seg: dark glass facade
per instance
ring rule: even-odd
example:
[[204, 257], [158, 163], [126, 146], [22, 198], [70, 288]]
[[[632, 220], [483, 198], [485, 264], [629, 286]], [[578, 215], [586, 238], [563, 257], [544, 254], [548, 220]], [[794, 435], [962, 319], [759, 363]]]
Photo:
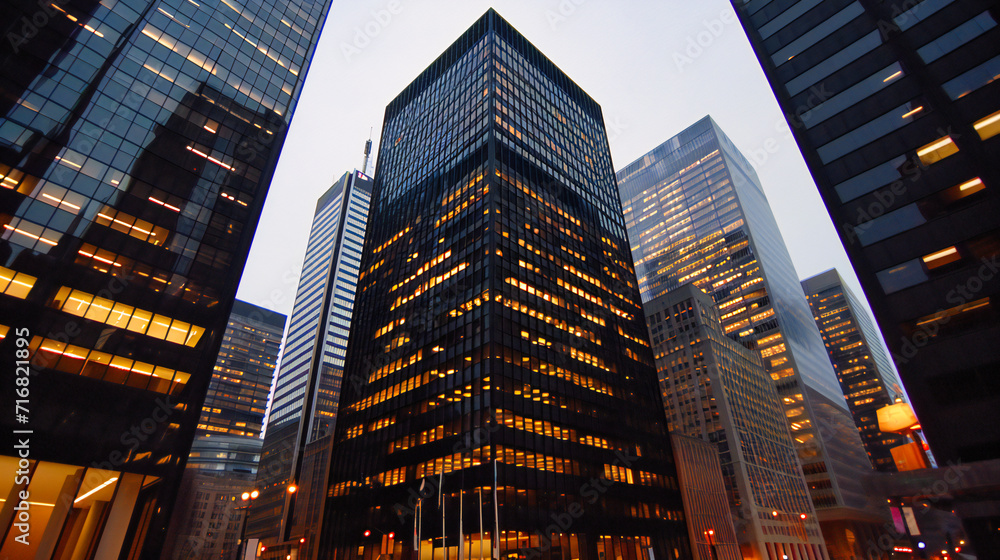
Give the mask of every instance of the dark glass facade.
[[319, 555], [343, 560], [418, 553], [421, 559], [457, 557], [461, 545], [467, 557], [520, 555], [535, 558], [688, 558], [690, 554], [678, 486], [620, 210], [601, 108], [491, 9], [387, 106], [348, 356]]
[[[991, 298], [999, 287], [989, 266], [998, 253], [998, 201], [991, 181], [997, 181], [999, 106], [995, 76], [999, 74], [1000, 38], [994, 2], [926, 0], [919, 2], [872, 2], [826, 1], [808, 9], [792, 1], [748, 2], [738, 10], [776, 95], [785, 112], [886, 337], [931, 444], [940, 460], [973, 460], [1000, 457], [1000, 433], [996, 429], [968, 430], [969, 422], [1000, 409], [1000, 389], [982, 376], [999, 362], [996, 348], [984, 341], [996, 339], [998, 326]], [[794, 45], [794, 59], [775, 54]], [[809, 90], [822, 93], [809, 104]]]
[[[248, 534], [259, 538], [277, 554], [276, 544], [289, 540], [297, 544], [304, 532], [315, 528], [317, 521], [306, 524], [293, 518], [306, 515], [303, 508], [311, 510], [311, 519], [320, 513], [325, 484], [301, 483], [327, 477], [328, 451], [309, 451], [306, 446], [328, 448], [336, 421], [344, 363], [371, 197], [372, 182], [369, 177], [355, 170], [344, 174], [317, 201], [279, 371], [272, 395], [258, 479], [261, 494], [251, 512]], [[303, 491], [294, 497], [286, 489], [294, 482], [300, 483]]]
[[[733, 4], [796, 139], [871, 305], [934, 455], [941, 464], [1000, 460], [1000, 384], [995, 373], [1000, 366], [1000, 328], [996, 300], [1000, 287], [1000, 198], [997, 194], [1000, 177], [1000, 34], [997, 2], [989, 0], [825, 0], [734, 0]], [[1000, 500], [969, 496], [968, 515], [960, 503], [955, 509], [981, 541], [978, 550], [1000, 550]]]
[[[828, 554], [791, 436], [781, 401], [758, 353], [726, 336], [713, 298], [692, 284], [684, 284], [644, 304], [670, 432], [700, 439], [716, 445], [717, 464], [724, 481], [727, 509], [742, 551], [740, 558], [778, 559], [787, 554], [826, 559]], [[688, 504], [690, 525], [695, 536], [702, 535], [707, 528], [695, 529], [690, 510], [697, 509]]]
[[[284, 136], [327, 6], [327, 2], [265, 2], [229, 0], [118, 0], [40, 3], [16, 0], [4, 3], [0, 52], [0, 292], [0, 353], [13, 364], [15, 348], [25, 340], [31, 365], [29, 411], [23, 423], [10, 414], [2, 420], [3, 430], [31, 429], [29, 493], [39, 505], [27, 553], [41, 559], [68, 550], [93, 550], [98, 558], [158, 555], [246, 258]], [[0, 556], [15, 554], [15, 532], [6, 529]], [[3, 478], [0, 493], [6, 498], [21, 490], [12, 476]], [[14, 411], [14, 391], [3, 390], [0, 403]], [[19, 459], [9, 455], [1, 457], [5, 471]], [[5, 366], [5, 381], [14, 386], [15, 371]]]
[[162, 556], [164, 560], [195, 558], [205, 560], [233, 556], [236, 552], [247, 504], [241, 502], [241, 494], [253, 488], [262, 444], [260, 437], [267, 399], [273, 378], [286, 320], [283, 315], [236, 299], [230, 317], [181, 484]]
[[644, 303], [689, 282], [713, 296], [726, 335], [757, 350], [778, 391], [815, 508], [865, 507], [867, 501], [859, 481], [871, 468], [790, 258], [756, 173], [745, 158], [708, 116], [618, 172], [618, 180], [641, 291]]
[[832, 269], [801, 282], [811, 307], [864, 445], [875, 470], [893, 472], [897, 470], [890, 449], [909, 441], [904, 436], [880, 431], [876, 411], [904, 396], [903, 391], [892, 364], [878, 336], [875, 325], [865, 309], [844, 282], [836, 270]]

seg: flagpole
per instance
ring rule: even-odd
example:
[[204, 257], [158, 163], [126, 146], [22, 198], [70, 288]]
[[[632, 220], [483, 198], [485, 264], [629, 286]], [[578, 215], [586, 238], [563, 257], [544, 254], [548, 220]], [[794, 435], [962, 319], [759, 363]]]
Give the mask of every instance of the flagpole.
[[[422, 528], [422, 498], [418, 498], [417, 509], [416, 508], [417, 516], [416, 522], [417, 532], [416, 531], [417, 539], [416, 548], [417, 554], [417, 560], [421, 560], [421, 546], [422, 534], [421, 536]], [[423, 487], [423, 483], [421, 486]]]
[[426, 480], [422, 480], [418, 493], [418, 499], [415, 505], [414, 510], [413, 530], [412, 537], [412, 550], [411, 555], [415, 560], [419, 560], [419, 534], [418, 525], [420, 507], [425, 481]]
[[[479, 535], [480, 539], [479, 552], [479, 560], [483, 560], [483, 542], [484, 538], [483, 527], [483, 506], [482, 489], [480, 486], [477, 491], [479, 499]], [[471, 542], [470, 544], [470, 556], [471, 554]]]
[[498, 509], [497, 488], [498, 484], [497, 479], [497, 460], [495, 457], [494, 462], [494, 475], [493, 490], [494, 512], [495, 528], [493, 538], [493, 547], [492, 556], [494, 560], [499, 560], [500, 552], [500, 535]]
[[439, 502], [442, 515], [442, 539], [443, 555], [446, 560], [450, 559], [450, 555], [446, 543], [445, 511], [445, 497], [443, 489], [443, 464], [442, 466], [442, 470], [439, 476]]
[[[464, 488], [460, 488], [460, 496], [459, 541], [458, 560], [465, 560], [464, 537], [463, 523], [464, 515]], [[462, 478], [464, 479], [464, 470]]]

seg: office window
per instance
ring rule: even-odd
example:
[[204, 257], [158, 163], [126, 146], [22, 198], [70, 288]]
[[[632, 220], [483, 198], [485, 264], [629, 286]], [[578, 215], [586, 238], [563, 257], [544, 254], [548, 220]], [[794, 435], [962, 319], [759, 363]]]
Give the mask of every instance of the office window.
[[37, 279], [35, 277], [0, 266], [0, 293], [20, 299], [26, 298]]
[[923, 224], [926, 220], [915, 203], [913, 203], [854, 227], [854, 231], [863, 246], [867, 246]]
[[928, 277], [921, 263], [921, 259], [914, 259], [890, 268], [877, 272], [876, 275], [880, 283], [885, 294], [887, 295], [901, 290], [927, 281]]
[[928, 144], [918, 149], [916, 154], [924, 165], [930, 165], [950, 156], [960, 151], [950, 136], [946, 136]]
[[864, 9], [858, 2], [854, 2], [825, 21], [814, 27], [789, 44], [778, 51], [772, 57], [774, 63], [779, 66], [821, 41], [863, 13]]
[[998, 111], [974, 123], [974, 128], [982, 140], [985, 140], [994, 136], [1000, 133], [1000, 111]]
[[992, 82], [1000, 76], [1000, 55], [991, 59], [943, 84], [942, 87], [952, 100], [956, 100]]
[[989, 12], [984, 12], [959, 26], [917, 50], [921, 58], [927, 63], [934, 61], [974, 39], [996, 26], [996, 21]]

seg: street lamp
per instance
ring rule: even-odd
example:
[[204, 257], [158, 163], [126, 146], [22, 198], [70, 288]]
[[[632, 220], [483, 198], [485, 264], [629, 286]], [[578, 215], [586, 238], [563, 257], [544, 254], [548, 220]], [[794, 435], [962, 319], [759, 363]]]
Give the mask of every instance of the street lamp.
[[717, 553], [715, 548], [714, 537], [714, 529], [710, 529], [704, 532], [707, 538], [710, 552], [710, 556], [712, 560], [717, 560]]
[[241, 499], [245, 505], [241, 508], [236, 509], [243, 509], [244, 513], [239, 541], [238, 542], [238, 549], [240, 553], [238, 560], [242, 560], [245, 555], [245, 532], [250, 508], [254, 500], [259, 496], [259, 492], [256, 488], [250, 491], [246, 491], [241, 494]]

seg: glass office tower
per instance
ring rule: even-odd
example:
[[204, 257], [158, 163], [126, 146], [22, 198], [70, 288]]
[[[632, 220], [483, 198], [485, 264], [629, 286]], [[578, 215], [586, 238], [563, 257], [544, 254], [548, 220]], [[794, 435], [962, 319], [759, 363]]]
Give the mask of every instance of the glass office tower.
[[231, 557], [236, 553], [246, 510], [240, 498], [242, 493], [253, 488], [262, 444], [260, 437], [268, 395], [274, 374], [286, 320], [284, 315], [236, 299], [227, 327], [184, 474], [161, 558], [165, 560], [198, 559], [208, 560]]
[[[993, 0], [910, 0], [864, 1], [734, 0], [733, 4], [796, 139], [867, 296], [934, 455], [941, 464], [991, 461], [996, 472], [1000, 471], [1000, 384], [995, 373], [1000, 364], [1000, 327], [996, 299], [1000, 289], [1000, 235], [1000, 135], [1000, 11]], [[965, 495], [957, 497], [955, 509], [982, 550], [1000, 550], [1000, 499]]]
[[320, 555], [343, 559], [374, 559], [380, 554], [460, 557], [501, 556], [655, 559], [690, 557], [680, 497], [625, 234], [601, 109], [593, 100], [491, 9], [386, 107], [369, 227], [346, 366], [347, 377], [338, 421]]
[[[711, 295], [718, 306], [725, 335], [758, 351], [778, 392], [820, 523], [848, 517], [860, 523], [875, 522], [863, 509], [868, 503], [859, 481], [871, 468], [793, 266], [754, 169], [709, 116], [704, 118], [618, 172], [618, 181], [643, 303], [690, 282]], [[832, 555], [833, 547], [824, 527], [824, 536]]]
[[[324, 478], [329, 460], [328, 446], [336, 420], [348, 334], [350, 326], [371, 196], [371, 179], [357, 170], [343, 174], [317, 201], [279, 371], [273, 389], [257, 484], [262, 494], [253, 505], [247, 533], [262, 539], [262, 543], [270, 547], [290, 539], [297, 544], [301, 536], [292, 539], [293, 513], [312, 502], [313, 515], [319, 515], [322, 500], [312, 496], [313, 492], [325, 493], [325, 484], [306, 484], [301, 475], [303, 467], [311, 474], [304, 479]], [[287, 488], [293, 482], [303, 487], [297, 496], [288, 495]], [[315, 446], [320, 457], [308, 452], [307, 446]], [[303, 526], [296, 534], [306, 531]]]
[[869, 314], [848, 287], [835, 268], [801, 281], [842, 388], [868, 454], [876, 470], [891, 472], [897, 471], [890, 449], [909, 441], [904, 436], [880, 431], [876, 411], [905, 395]]
[[[30, 546], [17, 543], [17, 528], [5, 527], [0, 556], [28, 554], [38, 558], [91, 549], [100, 558], [158, 555], [249, 248], [283, 140], [328, 2], [266, 2], [231, 0], [124, 0], [35, 2], [10, 0], [2, 8], [4, 39], [0, 48], [0, 227], [0, 354], [13, 360], [15, 349], [27, 344], [31, 371], [25, 396], [0, 390], [0, 404], [15, 411], [15, 398], [28, 399], [23, 421], [8, 413], [0, 422], [6, 433], [27, 428], [29, 478], [2, 477], [0, 496], [9, 502], [24, 489], [34, 502]], [[0, 458], [0, 472], [14, 473], [21, 458], [10, 448]], [[5, 365], [5, 378], [14, 387], [16, 372]]]
[[[670, 432], [708, 441], [715, 445], [725, 486], [727, 502], [742, 552], [740, 557], [750, 559], [778, 559], [787, 554], [803, 557], [829, 558], [778, 394], [758, 353], [726, 336], [713, 298], [688, 282], [644, 304]], [[704, 529], [692, 533], [697, 537]]]

